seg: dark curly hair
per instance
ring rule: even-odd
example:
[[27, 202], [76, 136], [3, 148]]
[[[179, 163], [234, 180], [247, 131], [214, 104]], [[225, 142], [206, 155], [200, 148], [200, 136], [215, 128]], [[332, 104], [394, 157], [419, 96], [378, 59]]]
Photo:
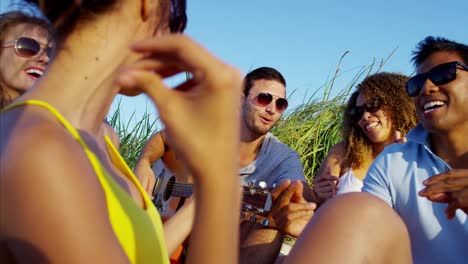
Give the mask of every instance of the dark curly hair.
[[439, 37], [428, 36], [423, 40], [419, 42], [417, 46], [415, 51], [413, 51], [413, 56], [412, 61], [416, 67], [419, 67], [421, 63], [431, 55], [436, 52], [440, 52], [441, 51], [457, 53], [463, 60], [463, 63], [468, 64], [468, 46], [463, 44], [452, 41], [445, 38]]
[[406, 94], [405, 84], [410, 77], [396, 73], [377, 73], [367, 77], [357, 86], [357, 90], [352, 94], [344, 110], [342, 126], [342, 134], [346, 150], [345, 159], [349, 168], [359, 168], [362, 164], [372, 161], [372, 143], [357, 124], [351, 120], [350, 113], [350, 109], [356, 106], [357, 97], [361, 94], [366, 98], [382, 98], [382, 107], [387, 117], [391, 122], [392, 128], [391, 137], [396, 130], [401, 132], [403, 136], [418, 123], [414, 104], [411, 98]]

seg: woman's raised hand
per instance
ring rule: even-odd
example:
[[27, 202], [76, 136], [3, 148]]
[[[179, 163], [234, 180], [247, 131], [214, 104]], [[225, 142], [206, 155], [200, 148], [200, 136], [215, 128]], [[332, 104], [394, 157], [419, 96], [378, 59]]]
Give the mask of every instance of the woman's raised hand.
[[[207, 170], [221, 168], [238, 160], [239, 132], [239, 110], [242, 79], [239, 71], [216, 58], [189, 37], [182, 35], [173, 35], [141, 41], [131, 46], [135, 52], [146, 54], [144, 58], [123, 70], [116, 80], [121, 87], [121, 93], [144, 92], [154, 101], [164, 124], [169, 143], [187, 166], [190, 171], [196, 175]], [[186, 71], [192, 77], [173, 89], [171, 89], [163, 82], [164, 78], [173, 76]]]
[[[117, 78], [117, 84], [121, 86], [121, 93], [144, 92], [152, 99], [159, 111], [160, 117], [164, 124], [168, 143], [195, 180], [196, 212], [190, 239], [190, 245], [187, 259], [188, 263], [219, 263], [234, 264], [238, 263], [238, 249], [240, 202], [240, 180], [238, 176], [240, 129], [240, 104], [242, 80], [239, 71], [225, 64], [188, 37], [181, 35], [172, 35], [147, 40], [136, 43], [131, 47], [135, 52], [146, 54], [144, 58], [123, 70]], [[191, 77], [172, 90], [162, 80], [186, 71]], [[208, 236], [212, 245], [217, 245], [217, 249], [213, 251], [203, 243]]]

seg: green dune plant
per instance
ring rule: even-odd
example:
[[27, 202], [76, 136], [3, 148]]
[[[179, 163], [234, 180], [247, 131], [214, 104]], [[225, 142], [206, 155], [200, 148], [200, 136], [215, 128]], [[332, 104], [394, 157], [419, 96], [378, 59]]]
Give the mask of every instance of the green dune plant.
[[144, 145], [154, 132], [158, 130], [158, 118], [151, 116], [147, 110], [138, 120], [134, 111], [128, 120], [124, 119], [121, 113], [121, 101], [117, 101], [117, 106], [114, 112], [108, 115], [107, 119], [110, 124], [115, 130], [119, 136], [120, 142], [120, 152], [127, 164], [133, 169]]

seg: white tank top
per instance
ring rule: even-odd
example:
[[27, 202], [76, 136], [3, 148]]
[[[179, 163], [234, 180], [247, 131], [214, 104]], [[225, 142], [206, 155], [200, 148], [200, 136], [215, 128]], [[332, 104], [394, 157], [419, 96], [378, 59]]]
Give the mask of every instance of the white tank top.
[[351, 169], [349, 171], [344, 174], [339, 178], [338, 187], [339, 188], [337, 194], [338, 195], [345, 193], [352, 192], [360, 192], [362, 187], [363, 187], [363, 181], [362, 181], [355, 176]]

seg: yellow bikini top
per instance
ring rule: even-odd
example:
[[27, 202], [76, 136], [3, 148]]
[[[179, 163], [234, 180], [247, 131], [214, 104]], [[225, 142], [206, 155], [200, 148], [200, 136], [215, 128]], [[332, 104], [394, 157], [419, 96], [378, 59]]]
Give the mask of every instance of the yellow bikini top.
[[95, 154], [91, 151], [75, 128], [52, 106], [45, 102], [37, 100], [27, 100], [10, 105], [0, 111], [4, 112], [16, 107], [26, 105], [33, 105], [43, 107], [53, 114], [59, 121], [73, 136], [83, 148], [89, 160], [92, 165], [105, 194], [109, 218], [114, 232], [131, 263], [169, 263], [169, 259], [166, 248], [163, 232], [162, 222], [159, 215], [154, 206], [134, 174], [123, 159], [106, 134], [105, 141], [113, 163], [121, 171], [134, 183], [143, 198], [145, 208], [141, 208], [131, 197], [114, 179], [105, 169]]

